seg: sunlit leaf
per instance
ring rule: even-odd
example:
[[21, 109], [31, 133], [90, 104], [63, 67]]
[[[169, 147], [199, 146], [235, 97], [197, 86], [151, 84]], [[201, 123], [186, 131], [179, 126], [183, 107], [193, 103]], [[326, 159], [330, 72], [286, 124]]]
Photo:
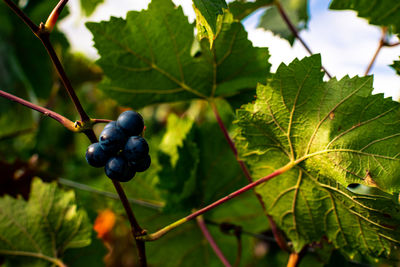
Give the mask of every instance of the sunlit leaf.
[[389, 193], [369, 196], [359, 196], [347, 190], [346, 186], [352, 183], [357, 183], [375, 187], [390, 193], [400, 192], [399, 170], [400, 166], [400, 128], [397, 123], [400, 110], [400, 104], [380, 95], [372, 95], [372, 77], [356, 78], [345, 77], [339, 81], [335, 79], [323, 83], [320, 56], [316, 55], [302, 60], [295, 60], [289, 66], [281, 65], [272, 79], [265, 85], [259, 85], [257, 91], [257, 100], [238, 111], [239, 132], [236, 139], [241, 156], [250, 166], [253, 176], [259, 178], [288, 163], [293, 168], [286, 173], [259, 187], [258, 191], [263, 197], [268, 211], [293, 242], [296, 250], [300, 250], [305, 244], [319, 240], [325, 235], [337, 248], [341, 248], [347, 255], [352, 256], [359, 252], [376, 256], [388, 256], [394, 244], [399, 243], [400, 237], [397, 228], [399, 224], [399, 207]]
[[136, 108], [155, 103], [182, 101], [199, 98], [204, 99], [215, 97], [229, 97], [255, 87], [256, 83], [264, 81], [269, 72], [268, 53], [266, 48], [254, 48], [248, 39], [242, 25], [227, 17], [221, 26], [221, 30], [214, 41], [214, 48], [211, 52], [207, 38], [202, 40], [197, 52], [192, 54], [192, 47], [195, 42], [193, 25], [189, 24], [180, 7], [176, 8], [170, 1], [153, 0], [148, 9], [140, 12], [130, 11], [126, 19], [114, 18], [107, 22], [91, 23], [87, 25], [94, 35], [95, 46], [98, 50], [101, 57], [98, 61], [106, 76], [100, 86], [109, 96], [117, 100], [120, 104]]
[[7, 261], [13, 266], [53, 266], [54, 263], [60, 262], [63, 254], [68, 248], [74, 248], [83, 247], [89, 245], [91, 241], [91, 226], [89, 222], [85, 211], [77, 208], [73, 191], [63, 191], [57, 188], [57, 183], [46, 184], [37, 179], [33, 183], [29, 200], [26, 202], [20, 198], [16, 199], [6, 196], [0, 199], [0, 254], [6, 257]]

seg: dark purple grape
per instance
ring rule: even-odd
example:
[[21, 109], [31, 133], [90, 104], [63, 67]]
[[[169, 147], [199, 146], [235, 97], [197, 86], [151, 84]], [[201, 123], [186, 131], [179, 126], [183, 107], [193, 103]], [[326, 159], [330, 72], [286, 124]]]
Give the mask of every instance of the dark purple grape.
[[151, 163], [151, 159], [150, 155], [148, 155], [144, 158], [140, 160], [135, 162], [131, 162], [132, 165], [136, 171], [137, 172], [143, 172], [147, 170], [150, 167]]
[[99, 142], [104, 151], [105, 151], [110, 154], [115, 154], [124, 147], [127, 138], [125, 134], [117, 127], [113, 127], [104, 128], [99, 137]]
[[86, 152], [86, 159], [89, 164], [94, 167], [104, 167], [107, 162], [109, 158], [110, 157], [108, 153], [105, 152], [102, 148], [99, 143], [92, 143], [88, 148]]
[[120, 127], [123, 132], [128, 136], [136, 136], [141, 134], [144, 128], [144, 122], [142, 116], [138, 113], [134, 111], [126, 111], [122, 113], [118, 116], [117, 122], [117, 126]]
[[107, 123], [103, 130], [103, 131], [108, 128], [113, 128], [117, 127], [117, 125], [116, 121], [112, 121], [108, 123]]
[[128, 161], [131, 162], [135, 162], [139, 161], [147, 156], [149, 152], [149, 147], [145, 139], [139, 136], [132, 136], [127, 141], [123, 151], [123, 154]]
[[133, 167], [133, 166], [129, 164], [127, 160], [123, 157], [121, 156], [117, 156], [109, 159], [105, 166], [105, 172], [107, 176], [111, 179], [117, 180], [121, 182], [126, 182], [130, 180], [135, 176], [136, 172]]

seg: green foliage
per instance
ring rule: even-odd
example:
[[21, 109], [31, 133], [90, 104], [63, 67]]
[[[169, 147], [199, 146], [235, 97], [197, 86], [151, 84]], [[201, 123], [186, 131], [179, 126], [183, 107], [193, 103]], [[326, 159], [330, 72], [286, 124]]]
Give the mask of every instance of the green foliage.
[[400, 33], [400, 3], [396, 0], [383, 0], [379, 1], [359, 0], [333, 0], [330, 5], [330, 9], [341, 10], [350, 9], [356, 11], [358, 14], [358, 16], [367, 19], [372, 25], [387, 26], [392, 26], [395, 33]]
[[[188, 118], [184, 119], [179, 119], [175, 114], [171, 114], [168, 119], [167, 129], [160, 146], [159, 161], [161, 166], [159, 174], [160, 181], [158, 187], [166, 192], [166, 211], [185, 211], [189, 212], [194, 208], [198, 208], [210, 203], [244, 185], [245, 179], [228, 145], [216, 123], [203, 123], [201, 127], [192, 120]], [[211, 186], [214, 190], [208, 190]]]
[[250, 88], [255, 88], [256, 83], [264, 81], [269, 72], [268, 53], [266, 48], [254, 48], [247, 38], [247, 34], [240, 23], [234, 22], [228, 16], [221, 25], [221, 29], [215, 40], [213, 49], [210, 51], [208, 39], [204, 39], [198, 44], [199, 49], [191, 55], [192, 45], [196, 43], [193, 33], [193, 25], [189, 24], [180, 7], [176, 8], [170, 1], [153, 0], [148, 10], [140, 12], [129, 11], [126, 20], [114, 18], [107, 22], [91, 23], [87, 25], [94, 35], [95, 45], [101, 56], [98, 63], [102, 68], [106, 77], [99, 87], [120, 104], [136, 108], [155, 103], [182, 101], [199, 98], [204, 99], [215, 97], [226, 97], [236, 95]]
[[382, 193], [378, 195], [366, 196], [357, 195], [344, 188], [351, 183], [358, 183], [378, 187], [388, 192], [400, 192], [400, 182], [396, 177], [399, 169], [398, 146], [399, 130], [395, 123], [399, 113], [399, 103], [386, 99], [381, 95], [371, 95], [372, 77], [352, 78], [345, 77], [339, 81], [332, 79], [328, 82], [323, 82], [319, 55], [294, 61], [288, 67], [282, 64], [267, 85], [259, 85], [257, 91], [257, 99], [254, 104], [248, 104], [238, 111], [239, 132], [236, 138], [241, 157], [250, 165], [253, 177], [262, 177], [290, 162], [295, 165], [293, 169], [256, 189], [262, 196], [268, 211], [293, 242], [295, 250], [299, 251], [304, 245], [320, 240], [324, 235], [338, 248], [351, 257], [358, 252], [375, 256], [389, 256], [393, 245], [399, 242], [400, 236], [396, 229], [399, 224], [400, 208], [389, 194]]
[[225, 0], [216, 0], [212, 1], [206, 0], [193, 0], [195, 10], [197, 19], [196, 21], [200, 36], [201, 35], [209, 36], [211, 47], [217, 32], [218, 15], [223, 15], [223, 10], [228, 8], [227, 4], [226, 4]]
[[[152, 256], [148, 257], [149, 263], [153, 266], [191, 266], [195, 267], [199, 266], [221, 266], [221, 263], [208, 243], [194, 220], [183, 225], [166, 236], [154, 242], [150, 242], [146, 244], [147, 253]], [[213, 222], [213, 224], [207, 223], [207, 227], [228, 260], [233, 264], [237, 256], [238, 242], [234, 235], [224, 232], [215, 224], [232, 223], [242, 227], [244, 231], [249, 231], [253, 233], [258, 233], [269, 229], [268, 223], [259, 203], [254, 195], [250, 193], [237, 198], [237, 200], [210, 212], [205, 217], [206, 222]], [[184, 213], [175, 212], [173, 216], [164, 214], [153, 215], [148, 217], [142, 216], [142, 220], [149, 230], [153, 231], [157, 229], [162, 225], [166, 225], [185, 215]], [[259, 261], [254, 255], [254, 248], [256, 244], [256, 240], [252, 237], [248, 235], [242, 234], [242, 252], [241, 265], [246, 266], [251, 263], [255, 263]]]
[[298, 31], [300, 31], [307, 28], [308, 18], [308, 0], [281, 0], [277, 1], [269, 0], [257, 0], [253, 2], [249, 2], [244, 0], [237, 0], [229, 4], [229, 8], [235, 18], [240, 20], [243, 19], [252, 13], [261, 8], [267, 7], [263, 14], [262, 13], [258, 27], [271, 31], [275, 34], [287, 40], [292, 45], [295, 39], [295, 37], [290, 30], [282, 18], [278, 8], [278, 4], [281, 5], [286, 14]]
[[98, 5], [102, 4], [105, 1], [103, 0], [81, 0], [80, 3], [82, 9], [85, 15], [85, 16], [89, 16], [94, 12]]
[[[266, 30], [269, 30], [283, 38], [288, 40], [291, 45], [294, 43], [295, 37], [290, 30], [282, 18], [276, 5], [273, 5], [265, 11], [261, 18], [258, 26]], [[294, 25], [297, 29], [297, 32], [307, 28], [308, 16], [308, 0], [279, 0], [281, 6], [282, 6], [290, 20]]]
[[85, 211], [77, 208], [73, 191], [63, 191], [57, 188], [57, 183], [47, 184], [42, 182], [38, 179], [33, 181], [30, 199], [26, 202], [20, 198], [16, 199], [6, 196], [0, 200], [0, 254], [6, 257], [8, 263], [12, 266], [46, 266], [51, 266], [55, 263], [61, 261], [61, 257], [68, 248], [76, 248], [86, 246], [90, 244], [91, 227]]
[[229, 4], [229, 9], [232, 13], [236, 19], [241, 20], [243, 19], [255, 11], [260, 8], [265, 7], [272, 5], [274, 1], [272, 0], [257, 0], [253, 2], [249, 2], [245, 0], [236, 0], [238, 1], [234, 1]]
[[394, 61], [394, 62], [391, 66], [396, 72], [399, 76], [400, 74], [400, 61]]
[[[236, 142], [240, 155], [256, 180], [286, 166], [285, 173], [256, 188], [267, 211], [284, 232], [291, 247], [298, 252], [305, 248], [306, 254], [299, 266], [322, 266], [328, 262], [333, 250], [337, 249], [349, 259], [390, 258], [400, 242], [400, 207], [398, 203], [400, 161], [399, 104], [380, 95], [372, 95], [372, 77], [334, 79], [324, 82], [319, 55], [296, 61], [287, 66], [281, 65], [275, 74], [271, 76], [268, 49], [253, 47], [240, 21], [254, 11], [266, 7], [259, 26], [277, 34], [293, 43], [294, 38], [281, 18], [277, 7], [280, 3], [298, 30], [306, 29], [308, 20], [308, 0], [238, 0], [230, 3], [228, 11], [225, 1], [193, 0], [197, 19], [197, 36], [194, 23], [190, 24], [180, 7], [175, 7], [171, 0], [153, 0], [146, 11], [130, 11], [125, 18], [112, 18], [108, 21], [88, 24], [100, 56], [96, 66], [81, 55], [71, 55], [66, 52], [68, 45], [63, 35], [56, 31], [50, 37], [88, 114], [98, 118], [114, 119], [124, 110], [120, 105], [135, 108], [146, 107], [141, 111], [146, 121], [145, 137], [149, 141], [152, 165], [148, 172], [138, 173], [132, 182], [123, 184], [140, 225], [149, 232], [153, 232], [244, 186], [247, 182], [209, 106], [215, 103], [228, 130], [236, 133]], [[0, 98], [0, 170], [7, 182], [1, 192], [9, 195], [0, 199], [0, 255], [5, 257], [7, 266], [51, 266], [65, 264], [73, 266], [119, 266], [123, 263], [134, 265], [136, 260], [130, 231], [121, 203], [105, 196], [116, 197], [114, 187], [102, 170], [88, 167], [84, 155], [89, 142], [85, 136], [68, 132], [52, 119], [41, 120], [37, 113]], [[50, 108], [74, 120], [77, 115], [66, 95], [41, 44], [18, 18], [4, 4], [0, 5], [0, 89]], [[237, 259], [239, 232], [243, 247], [239, 266], [284, 265], [289, 257], [274, 243], [266, 240], [271, 233], [264, 210], [252, 191], [248, 192], [203, 215], [210, 232], [232, 265]], [[221, 266], [220, 262], [193, 219], [156, 241], [145, 244], [150, 266]], [[398, 4], [388, 1], [376, 2], [334, 0], [331, 7], [339, 9], [352, 8], [375, 24], [398, 27]], [[118, 218], [116, 224], [103, 239], [89, 240], [93, 232], [88, 221], [94, 221], [99, 210], [112, 209]], [[39, 1], [29, 0], [23, 10], [37, 23], [45, 20], [58, 1]], [[76, 182], [59, 181], [77, 188], [77, 201], [73, 192], [60, 190], [55, 183], [49, 184], [34, 180], [30, 198], [28, 192], [30, 181], [36, 175], [52, 179], [63, 177]], [[102, 0], [80, 1], [86, 17], [92, 13]], [[364, 184], [363, 192], [345, 187], [354, 183]], [[10, 198], [21, 191], [27, 200]], [[235, 125], [232, 109], [240, 107]], [[96, 125], [94, 130], [98, 135], [104, 125]], [[18, 136], [23, 129], [29, 129], [28, 135]], [[399, 73], [399, 62], [395, 62], [392, 67]], [[37, 159], [36, 164], [20, 159]], [[89, 215], [77, 206], [84, 206]], [[335, 254], [332, 264], [339, 258]], [[111, 248], [106, 258], [106, 248]], [[87, 246], [82, 249], [66, 249]]]

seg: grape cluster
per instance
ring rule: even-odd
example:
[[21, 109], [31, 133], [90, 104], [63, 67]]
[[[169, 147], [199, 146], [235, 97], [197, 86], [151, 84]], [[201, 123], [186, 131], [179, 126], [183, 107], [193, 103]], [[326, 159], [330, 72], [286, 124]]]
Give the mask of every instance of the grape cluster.
[[134, 111], [125, 111], [118, 117], [117, 121], [112, 121], [105, 126], [99, 137], [99, 142], [91, 144], [86, 151], [86, 159], [89, 164], [94, 167], [105, 167], [105, 172], [108, 177], [122, 182], [126, 182], [130, 180], [135, 176], [136, 172], [142, 172], [148, 169], [151, 163], [151, 159], [149, 155], [149, 147], [145, 139], [140, 136], [144, 128], [144, 122], [142, 116], [138, 113]]

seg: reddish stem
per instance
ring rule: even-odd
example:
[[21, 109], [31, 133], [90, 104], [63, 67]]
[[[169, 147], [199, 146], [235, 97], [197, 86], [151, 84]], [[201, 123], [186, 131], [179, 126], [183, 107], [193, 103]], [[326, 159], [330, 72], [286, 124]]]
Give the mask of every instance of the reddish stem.
[[153, 241], [158, 239], [170, 231], [174, 229], [184, 223], [189, 221], [222, 204], [233, 198], [234, 198], [263, 183], [289, 170], [298, 163], [294, 162], [291, 162], [286, 165], [270, 174], [254, 182], [249, 184], [234, 192], [193, 213], [169, 225], [154, 233], [142, 236], [136, 237], [139, 239], [145, 241]]
[[187, 216], [186, 218], [188, 221], [214, 208], [222, 204], [231, 199], [236, 197], [261, 184], [283, 173], [292, 167], [291, 163], [290, 165], [287, 165], [260, 179], [247, 185], [236, 191], [205, 207]]
[[378, 46], [367, 68], [364, 74], [364, 76], [368, 75], [374, 64], [381, 50], [385, 45], [385, 39], [387, 30], [386, 28], [382, 28], [382, 32], [381, 37], [379, 41]]
[[[222, 132], [230, 147], [245, 176], [250, 183], [254, 182], [246, 165], [243, 161], [238, 158], [238, 154], [237, 149], [233, 141], [229, 135], [228, 131], [222, 119], [221, 118], [215, 103], [211, 101], [210, 104], [214, 113], [214, 114]], [[275, 222], [271, 216], [267, 214], [265, 206], [261, 196], [254, 190], [254, 192], [264, 211], [266, 215], [277, 243], [282, 250], [286, 251], [290, 251], [287, 245], [287, 243], [281, 232], [277, 227]]]
[[57, 71], [57, 73], [67, 91], [79, 114], [82, 121], [85, 122], [90, 120], [89, 116], [87, 114], [84, 110], [72, 86], [56, 53], [50, 41], [49, 37], [49, 33], [45, 32], [43, 33], [38, 35], [39, 38], [42, 42], [48, 53], [53, 64]]
[[[32, 22], [11, 0], [3, 0], [29, 27], [42, 42], [46, 49], [56, 69], [58, 75], [65, 87], [81, 118], [81, 122], [87, 122], [91, 120], [83, 108], [70, 82], [58, 57], [49, 39], [50, 33], [46, 28], [42, 22], [39, 27]], [[143, 267], [147, 267], [144, 242], [135, 238], [145, 233], [140, 227], [139, 227], [124, 191], [119, 182], [113, 180], [113, 183], [124, 207], [132, 228], [132, 233], [137, 245], [140, 265]], [[97, 137], [92, 129], [88, 129], [83, 131], [92, 143], [97, 142]], [[60, 0], [59, 4], [55, 7], [56, 12], [61, 12], [66, 2], [65, 0]], [[53, 113], [44, 113], [49, 116], [54, 115]], [[33, 104], [26, 101], [26, 106]], [[50, 22], [52, 19], [50, 14], [50, 16]]]
[[73, 122], [61, 115], [55, 112], [43, 107], [37, 105], [18, 97], [1, 90], [0, 91], [0, 96], [23, 105], [27, 107], [37, 111], [57, 121], [63, 125], [63, 126], [72, 131], [76, 132], [77, 130], [78, 129], [74, 127], [74, 122]]
[[113, 120], [105, 119], [92, 119], [93, 124], [104, 123], [108, 123], [112, 121]]
[[19, 7], [11, 0], [2, 0], [12, 9], [21, 19], [33, 32], [36, 35], [39, 30], [39, 27], [34, 23], [32, 21], [29, 17], [25, 15]]
[[135, 241], [138, 248], [138, 254], [140, 265], [141, 266], [147, 266], [147, 262], [145, 252], [145, 242], [136, 238], [138, 236], [140, 236], [146, 234], [146, 231], [143, 230], [138, 223], [135, 217], [125, 193], [121, 185], [118, 181], [114, 180], [112, 180], [113, 183], [115, 187], [123, 205], [129, 221], [131, 226], [133, 236], [134, 236]]
[[[276, 0], [274, 3], [278, 10], [282, 18], [287, 25], [289, 29], [295, 37], [295, 38], [299, 40], [300, 42], [310, 55], [314, 55], [309, 47], [301, 37], [298, 33], [297, 29], [291, 21], [287, 14], [283, 8], [279, 1]], [[322, 65], [322, 68], [325, 72], [328, 77], [331, 78], [333, 78], [332, 77], [328, 71]]]
[[231, 267], [231, 265], [225, 257], [224, 255], [218, 246], [210, 233], [207, 228], [203, 218], [204, 217], [200, 216], [196, 218], [197, 222], [197, 223], [202, 232], [204, 236], [207, 240], [215, 253], [217, 256], [221, 261], [225, 267]]

